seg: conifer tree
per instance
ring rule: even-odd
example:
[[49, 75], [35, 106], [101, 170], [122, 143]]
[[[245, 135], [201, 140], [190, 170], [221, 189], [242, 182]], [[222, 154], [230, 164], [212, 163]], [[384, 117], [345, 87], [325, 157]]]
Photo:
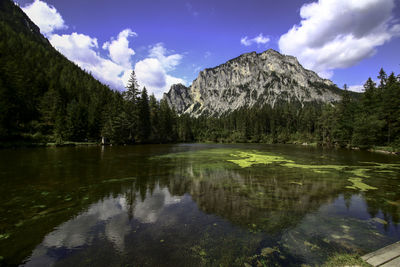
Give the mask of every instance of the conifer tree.
[[150, 113], [149, 100], [146, 88], [144, 87], [138, 100], [138, 138], [140, 142], [145, 143], [149, 140], [151, 132], [151, 126]]

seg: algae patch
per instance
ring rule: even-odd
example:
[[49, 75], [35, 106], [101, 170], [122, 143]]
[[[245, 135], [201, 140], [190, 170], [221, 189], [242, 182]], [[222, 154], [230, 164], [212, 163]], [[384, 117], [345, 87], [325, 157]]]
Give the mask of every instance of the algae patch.
[[10, 234], [6, 233], [4, 234], [0, 234], [0, 240], [4, 239], [8, 239], [10, 236]]
[[244, 152], [239, 152], [235, 154], [231, 154], [232, 157], [235, 157], [240, 159], [226, 160], [235, 164], [236, 164], [242, 168], [245, 168], [253, 166], [251, 165], [262, 164], [266, 164], [266, 165], [274, 163], [289, 162], [293, 162], [289, 160], [288, 160], [283, 157], [279, 156], [264, 154]]
[[387, 225], [389, 223], [387, 221], [377, 217], [375, 217], [371, 220], [375, 222], [383, 225]]
[[359, 176], [357, 177], [362, 177], [366, 178], [371, 177], [365, 173], [368, 171], [370, 171], [370, 169], [356, 169], [354, 170], [348, 171], [354, 175]]
[[337, 165], [307, 165], [294, 163], [293, 161], [281, 165], [290, 168], [296, 168], [309, 169], [315, 172], [320, 173], [325, 173], [330, 170], [333, 170], [340, 171], [348, 167], [349, 166]]
[[378, 188], [371, 186], [362, 182], [362, 179], [357, 177], [353, 177], [348, 179], [348, 180], [354, 184], [351, 186], [346, 186], [346, 188], [353, 189], [357, 190], [358, 189], [362, 191], [374, 190], [378, 189]]
[[279, 249], [275, 247], [274, 248], [268, 247], [264, 248], [261, 251], [261, 255], [265, 257], [266, 256], [275, 252], [279, 252]]
[[102, 183], [112, 183], [119, 182], [132, 181], [136, 179], [135, 177], [129, 177], [125, 178], [115, 179], [110, 179], [102, 181]]

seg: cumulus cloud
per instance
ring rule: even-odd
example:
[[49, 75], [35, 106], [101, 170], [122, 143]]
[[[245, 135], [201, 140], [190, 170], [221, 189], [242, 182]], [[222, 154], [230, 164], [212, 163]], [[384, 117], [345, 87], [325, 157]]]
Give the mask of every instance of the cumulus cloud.
[[365, 90], [363, 85], [353, 85], [349, 86], [348, 90], [350, 91], [359, 92], [364, 92]]
[[322, 76], [329, 79], [333, 74], [333, 70], [337, 68], [346, 68], [352, 66], [373, 55], [377, 46], [382, 45], [394, 37], [400, 35], [400, 24], [395, 24], [392, 16], [392, 12], [394, 8], [394, 0], [319, 0], [319, 1], [303, 5], [300, 11], [300, 15], [302, 19], [299, 25], [295, 25], [285, 34], [280, 37], [279, 44], [280, 51], [285, 54], [289, 54], [297, 57], [304, 66], [317, 72]]
[[131, 71], [131, 64], [129, 63], [131, 59], [131, 52], [127, 50], [126, 53], [126, 62], [116, 61], [101, 56], [98, 51], [99, 49], [97, 39], [83, 34], [74, 33], [61, 35], [55, 34], [51, 35], [49, 39], [52, 45], [70, 60], [74, 62], [82, 68], [88, 71], [96, 78], [115, 89], [124, 90], [126, 83], [129, 78], [129, 75]]
[[255, 37], [250, 39], [246, 36], [242, 38], [241, 39], [241, 44], [245, 46], [250, 46], [254, 44], [266, 44], [271, 40], [267, 37], [262, 35], [264, 34], [260, 33], [259, 35]]
[[174, 54], [167, 56], [166, 55], [168, 52], [166, 48], [165, 49], [163, 45], [164, 44], [160, 43], [152, 47], [149, 51], [149, 57], [158, 59], [159, 61], [162, 65], [167, 71], [174, 70], [177, 65], [179, 64], [183, 57], [182, 55], [178, 54]]
[[29, 4], [21, 8], [29, 17], [40, 29], [43, 34], [47, 36], [51, 35], [55, 30], [67, 28], [61, 15], [57, 12], [56, 8], [44, 2], [39, 0], [35, 0], [33, 3]]
[[185, 80], [172, 76], [167, 73], [175, 69], [177, 65], [179, 65], [183, 57], [181, 54], [172, 54], [162, 45], [164, 44], [159, 43], [149, 49], [149, 53], [148, 57], [136, 63], [135, 68], [134, 68], [139, 84], [146, 87], [150, 92], [154, 93], [157, 98], [161, 98], [163, 93], [168, 90], [174, 84], [179, 83], [186, 84]]
[[130, 68], [131, 64], [131, 56], [135, 55], [135, 53], [133, 49], [129, 48], [129, 42], [128, 38], [133, 36], [137, 36], [137, 34], [130, 29], [125, 29], [119, 33], [118, 38], [109, 42], [104, 43], [102, 48], [109, 51], [109, 56], [115, 63], [120, 64], [125, 67]]
[[[48, 38], [51, 44], [60, 52], [83, 69], [89, 72], [96, 78], [114, 89], [124, 91], [133, 69], [135, 70], [138, 81], [141, 86], [146, 86], [149, 92], [155, 94], [158, 98], [175, 83], [186, 83], [184, 80], [170, 75], [169, 72], [173, 71], [180, 63], [183, 57], [182, 55], [169, 51], [160, 43], [150, 47], [148, 57], [134, 64], [131, 57], [135, 55], [135, 51], [130, 46], [130, 38], [138, 35], [129, 28], [121, 31], [116, 38], [112, 38], [100, 46], [97, 39], [88, 35], [75, 32], [68, 34], [54, 34], [53, 30], [67, 28], [61, 16], [55, 8], [39, 0], [35, 0], [32, 4], [28, 5], [23, 8], [24, 11]], [[101, 48], [109, 53], [105, 56], [100, 53]]]

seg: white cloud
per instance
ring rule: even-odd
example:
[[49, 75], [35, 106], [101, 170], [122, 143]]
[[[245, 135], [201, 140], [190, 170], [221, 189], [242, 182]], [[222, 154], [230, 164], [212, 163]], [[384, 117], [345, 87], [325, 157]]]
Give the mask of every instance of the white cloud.
[[400, 24], [393, 25], [392, 12], [394, 8], [394, 0], [320, 0], [317, 2], [303, 5], [300, 11], [300, 15], [302, 19], [299, 25], [294, 25], [286, 34], [282, 35], [279, 41], [279, 48], [282, 53], [296, 56], [304, 66], [317, 72], [325, 78], [330, 78], [333, 74], [333, 70], [337, 68], [346, 68], [352, 66], [373, 55], [376, 47], [382, 45], [395, 36], [400, 35]]
[[174, 84], [179, 83], [186, 84], [185, 80], [172, 76], [167, 73], [175, 69], [177, 65], [179, 65], [183, 57], [181, 54], [176, 54], [166, 55], [170, 53], [163, 45], [164, 44], [159, 43], [149, 49], [149, 56], [141, 61], [137, 62], [134, 69], [138, 80], [139, 84], [146, 87], [150, 93], [154, 93], [157, 98], [161, 98], [163, 93], [167, 91]]
[[350, 91], [359, 92], [364, 92], [364, 88], [363, 85], [353, 85], [349, 86], [348, 90]]
[[133, 36], [137, 36], [137, 34], [130, 29], [125, 29], [119, 33], [118, 38], [115, 40], [111, 40], [111, 42], [108, 42], [104, 43], [102, 48], [109, 51], [109, 56], [115, 63], [120, 64], [125, 67], [130, 68], [131, 64], [131, 56], [135, 55], [135, 53], [133, 49], [129, 48], [129, 42], [128, 38]]
[[[110, 85], [113, 89], [124, 90], [127, 81], [131, 70], [130, 64], [121, 64], [112, 60], [102, 57], [98, 52], [98, 46], [97, 39], [83, 34], [73, 33], [69, 34], [61, 35], [53, 34], [49, 39], [52, 45], [70, 60], [74, 62], [82, 68], [92, 73], [93, 76], [106, 84]], [[130, 59], [130, 54], [128, 50], [126, 57]]]
[[67, 28], [62, 17], [53, 6], [49, 5], [44, 2], [39, 0], [35, 0], [33, 3], [29, 4], [21, 8], [29, 17], [40, 29], [43, 34], [47, 36], [51, 35], [54, 30], [63, 29]]
[[135, 65], [135, 72], [137, 77], [140, 84], [144, 84], [147, 87], [158, 88], [162, 88], [166, 86], [165, 78], [166, 74], [165, 70], [162, 66], [161, 62], [155, 58], [147, 58], [140, 61]]
[[241, 44], [247, 46], [251, 46], [253, 44], [266, 44], [271, 40], [267, 37], [262, 35], [264, 34], [260, 33], [259, 35], [251, 39], [250, 39], [246, 36], [242, 38], [241, 39]]
[[179, 65], [180, 61], [182, 60], [183, 56], [179, 54], [174, 54], [167, 56], [165, 54], [169, 53], [166, 48], [164, 48], [162, 43], [158, 43], [150, 49], [149, 53], [149, 57], [158, 59], [162, 65], [167, 71], [174, 70], [177, 65]]
[[[359, 92], [364, 92], [365, 90], [364, 85], [360, 84], [358, 85], [353, 85], [349, 86], [348, 90], [350, 91]], [[380, 81], [377, 79], [376, 79], [372, 81], [376, 84], [379, 84]]]
[[162, 94], [169, 89], [172, 84], [179, 83], [186, 83], [184, 80], [170, 75], [169, 72], [174, 70], [184, 57], [180, 54], [170, 52], [160, 43], [155, 45], [150, 48], [148, 57], [136, 63], [133, 69], [132, 57], [136, 52], [130, 47], [129, 38], [138, 35], [129, 28], [121, 31], [118, 36], [103, 44], [101, 48], [108, 51], [108, 56], [101, 56], [97, 38], [74, 32], [71, 34], [53, 34], [53, 30], [66, 28], [63, 19], [56, 9], [39, 0], [35, 0], [33, 3], [23, 8], [32, 21], [37, 24], [43, 33], [45, 33], [51, 43], [57, 50], [79, 66], [89, 72], [97, 79], [115, 89], [124, 91], [131, 73], [134, 68], [140, 86], [144, 86], [148, 89], [149, 93], [154, 93], [158, 98], [162, 97]]

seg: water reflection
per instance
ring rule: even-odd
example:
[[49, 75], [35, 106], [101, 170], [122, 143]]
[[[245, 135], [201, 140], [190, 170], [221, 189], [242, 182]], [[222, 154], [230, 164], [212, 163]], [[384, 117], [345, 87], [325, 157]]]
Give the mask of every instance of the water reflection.
[[156, 223], [160, 216], [167, 207], [171, 205], [177, 204], [181, 201], [182, 197], [171, 196], [167, 188], [162, 188], [157, 184], [152, 193], [148, 190], [143, 201], [137, 200], [140, 193], [134, 192], [133, 199], [136, 201], [129, 203], [128, 197], [132, 197], [132, 192], [128, 192], [117, 197], [108, 197], [95, 204], [90, 205], [88, 210], [78, 215], [74, 218], [60, 225], [53, 231], [45, 236], [43, 241], [33, 252], [31, 257], [26, 265], [31, 266], [50, 265], [56, 263], [66, 252], [75, 249], [82, 249], [92, 244], [94, 240], [105, 239], [112, 243], [117, 252], [124, 253], [125, 249], [125, 238], [130, 232], [135, 231], [135, 221], [145, 224], [152, 223]]
[[[29, 187], [19, 188], [19, 196], [5, 201], [0, 208], [5, 210], [11, 207], [26, 207], [24, 219], [7, 216], [0, 223], [0, 230], [11, 233], [11, 237], [0, 241], [0, 253], [9, 253], [5, 263], [20, 263], [25, 257], [27, 266], [44, 266], [48, 265], [67, 266], [77, 265], [114, 266], [134, 264], [141, 266], [152, 266], [156, 265], [173, 266], [191, 265], [196, 266], [242, 266], [246, 263], [255, 265], [259, 263], [284, 265], [319, 264], [334, 252], [349, 252], [364, 253], [400, 239], [400, 235], [397, 226], [400, 210], [398, 203], [400, 192], [398, 172], [369, 172], [375, 179], [364, 178], [373, 186], [380, 189], [368, 191], [349, 189], [349, 173], [344, 171], [318, 172], [296, 168], [284, 168], [278, 164], [262, 165], [243, 169], [225, 160], [230, 154], [229, 150], [199, 152], [197, 147], [179, 147], [174, 150], [189, 150], [184, 153], [167, 153], [163, 151], [137, 151], [133, 147], [121, 154], [121, 147], [115, 151], [106, 149], [97, 151], [98, 158], [80, 152], [80, 159], [91, 166], [84, 170], [81, 177], [69, 178], [78, 171], [56, 172], [57, 178], [39, 179]], [[322, 158], [330, 158], [325, 164], [340, 164], [334, 154], [329, 156], [311, 152], [310, 159], [301, 158], [304, 164], [313, 164]], [[294, 160], [304, 156], [304, 151], [283, 151]], [[24, 233], [34, 245], [19, 254], [19, 247], [25, 246]], [[12, 242], [18, 244], [15, 249], [3, 252]], [[356, 165], [353, 153], [347, 165]], [[67, 158], [73, 158], [77, 151], [69, 153]], [[55, 160], [66, 160], [59, 153]]]
[[161, 213], [163, 212], [164, 208], [170, 205], [179, 203], [182, 198], [177, 196], [172, 196], [167, 188], [160, 189], [158, 184], [153, 193], [147, 192], [144, 201], [137, 202], [134, 207], [134, 218], [138, 220], [142, 223], [155, 223], [159, 218]]

